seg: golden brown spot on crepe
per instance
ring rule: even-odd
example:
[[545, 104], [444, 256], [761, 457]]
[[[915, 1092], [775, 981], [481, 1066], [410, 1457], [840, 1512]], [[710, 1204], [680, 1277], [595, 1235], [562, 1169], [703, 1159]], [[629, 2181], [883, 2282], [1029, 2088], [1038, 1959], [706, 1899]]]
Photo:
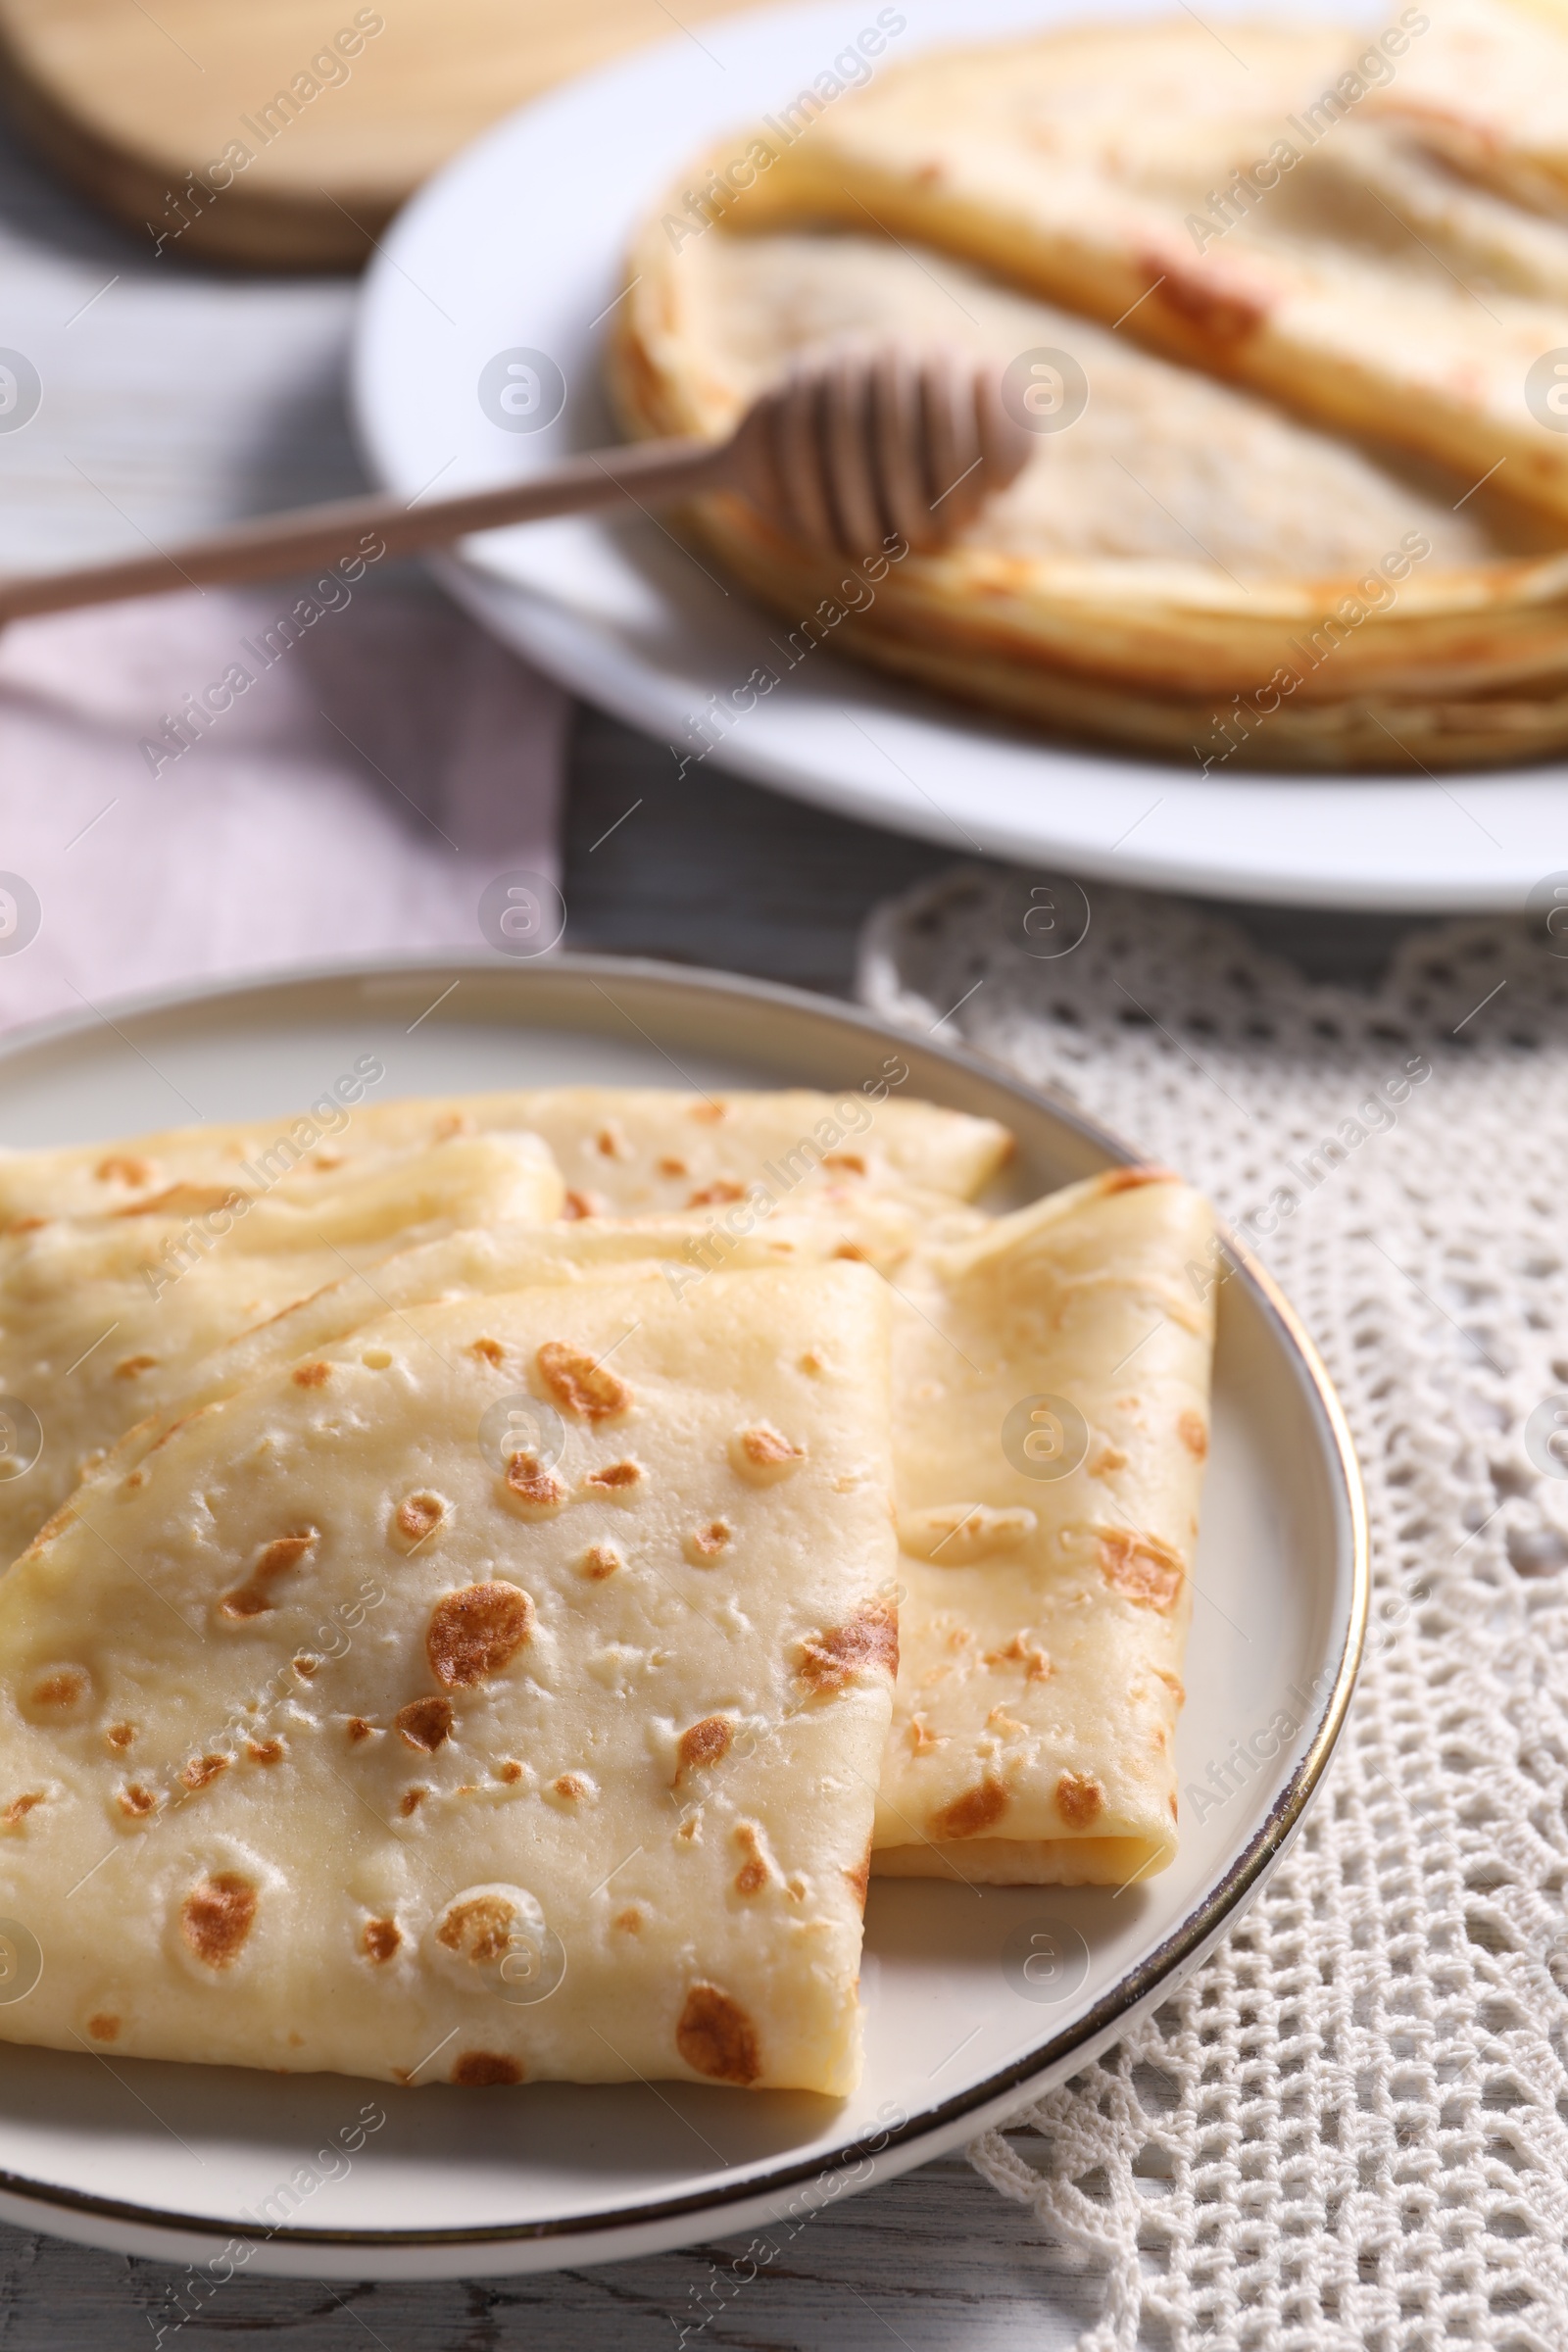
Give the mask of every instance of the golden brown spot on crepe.
[[897, 1618], [891, 1603], [879, 1599], [868, 1602], [841, 1626], [809, 1635], [801, 1641], [798, 1670], [801, 1678], [820, 1692], [840, 1690], [864, 1673], [886, 1672], [891, 1678], [897, 1675], [899, 1648]]
[[853, 1868], [844, 1868], [843, 1875], [856, 1893], [862, 1912], [867, 1895], [872, 1854], [872, 1842], [869, 1838], [861, 1862]]
[[40, 1215], [30, 1215], [13, 1221], [4, 1229], [8, 1235], [19, 1235], [41, 1229], [52, 1220]]
[[127, 1722], [122, 1722], [109, 1727], [105, 1735], [107, 1743], [114, 1749], [122, 1750], [132, 1744], [136, 1736], [137, 1726]]
[[1101, 1193], [1106, 1196], [1155, 1183], [1180, 1181], [1172, 1171], [1153, 1164], [1142, 1166], [1125, 1167], [1106, 1172], [1101, 1179]]
[[98, 2013], [87, 2020], [87, 2032], [93, 2039], [113, 2043], [118, 2037], [121, 2022], [117, 2016], [106, 2013]]
[[469, 1586], [446, 1595], [434, 1608], [426, 1636], [426, 1654], [436, 1679], [448, 1687], [471, 1687], [502, 1672], [531, 1637], [534, 1614], [531, 1598], [515, 1586], [502, 1581]]
[[911, 1718], [908, 1733], [909, 1741], [912, 1751], [918, 1755], [947, 1742], [948, 1736], [933, 1734], [921, 1716], [916, 1715]]
[[580, 1573], [590, 1581], [603, 1581], [617, 1572], [624, 1564], [621, 1556], [612, 1544], [594, 1544], [586, 1550], [579, 1564]]
[[292, 1662], [294, 1671], [306, 1680], [312, 1679], [318, 1671], [321, 1661], [316, 1656], [310, 1653], [302, 1653], [295, 1656]]
[[567, 1221], [582, 1220], [606, 1214], [609, 1204], [602, 1197], [590, 1191], [569, 1190], [564, 1193], [562, 1215]]
[[5, 1806], [0, 1818], [8, 1826], [15, 1826], [21, 1823], [31, 1810], [46, 1801], [46, 1793], [40, 1790], [22, 1793]]
[[1086, 1465], [1088, 1474], [1093, 1477], [1103, 1477], [1125, 1467], [1128, 1457], [1120, 1448], [1103, 1440], [1099, 1440], [1091, 1450]]
[[284, 1740], [274, 1738], [263, 1740], [252, 1739], [247, 1741], [247, 1753], [251, 1760], [260, 1766], [269, 1767], [281, 1761], [286, 1751]]
[[231, 1759], [224, 1755], [211, 1753], [189, 1759], [180, 1776], [184, 1786], [192, 1791], [199, 1790], [228, 1768]]
[[1185, 1702], [1185, 1689], [1180, 1677], [1164, 1667], [1155, 1667], [1152, 1671], [1158, 1681], [1162, 1682], [1171, 1693], [1177, 1707], [1183, 1706]]
[[563, 1799], [573, 1800], [590, 1793], [590, 1784], [580, 1775], [569, 1771], [559, 1776], [553, 1784], [554, 1792]]
[[691, 2069], [709, 2079], [748, 2085], [755, 2082], [762, 2070], [757, 2034], [747, 2012], [733, 1998], [711, 1984], [700, 1983], [690, 1987], [674, 2037], [679, 2054]]
[[117, 1791], [117, 1800], [123, 1812], [133, 1818], [143, 1817], [155, 1811], [160, 1800], [157, 1792], [140, 1784], [126, 1784]]
[[1177, 1430], [1180, 1440], [1198, 1461], [1205, 1459], [1208, 1448], [1207, 1431], [1201, 1415], [1191, 1409], [1183, 1411], [1178, 1420]]
[[637, 1907], [633, 1906], [624, 1910], [616, 1916], [612, 1924], [617, 1929], [630, 1934], [640, 1933], [642, 1922], [642, 1913]]
[[453, 1723], [453, 1709], [450, 1701], [437, 1695], [413, 1701], [401, 1708], [393, 1718], [393, 1727], [408, 1746], [421, 1752], [432, 1753], [450, 1737]]
[[430, 1792], [428, 1785], [415, 1784], [406, 1790], [399, 1804], [400, 1817], [411, 1818]]
[[99, 1181], [121, 1183], [130, 1187], [145, 1187], [154, 1181], [158, 1173], [157, 1164], [139, 1156], [127, 1154], [111, 1154], [99, 1162], [94, 1172]]
[[709, 1564], [723, 1553], [733, 1541], [734, 1531], [729, 1523], [721, 1519], [714, 1519], [690, 1533], [686, 1539], [685, 1546], [688, 1556], [695, 1564], [704, 1565]]
[[587, 1489], [612, 1493], [625, 1493], [638, 1487], [648, 1476], [645, 1467], [633, 1458], [602, 1466], [588, 1475], [583, 1483]]
[[[1236, 343], [1252, 333], [1266, 318], [1270, 305], [1266, 295], [1232, 276], [1228, 281], [1211, 267], [1197, 266], [1169, 252], [1140, 257], [1152, 279], [1162, 280], [1152, 292], [1152, 305], [1165, 308], [1211, 342]], [[1159, 1180], [1157, 1174], [1142, 1176], [1144, 1181]], [[1136, 1177], [1143, 1172], [1126, 1171]]]
[[519, 2083], [524, 2080], [523, 2068], [519, 2062], [508, 2055], [472, 2050], [460, 2055], [453, 2068], [450, 2079], [453, 2083], [471, 2087], [508, 2085]]
[[56, 1707], [64, 1709], [76, 1706], [86, 1694], [90, 1687], [90, 1679], [85, 1669], [72, 1666], [55, 1670], [41, 1677], [29, 1693], [29, 1701], [33, 1706], [43, 1708]]
[[1106, 1582], [1131, 1601], [1163, 1612], [1173, 1607], [1185, 1580], [1185, 1571], [1179, 1557], [1158, 1539], [1117, 1529], [1100, 1536], [1100, 1565]]
[[509, 1458], [506, 1473], [506, 1488], [518, 1500], [533, 1509], [556, 1509], [565, 1502], [567, 1492], [565, 1485], [552, 1470], [543, 1466], [535, 1455], [519, 1452]]
[[492, 1338], [481, 1337], [470, 1344], [467, 1352], [477, 1359], [497, 1368], [502, 1367], [506, 1360], [506, 1350], [503, 1345]]
[[463, 1952], [476, 1966], [500, 1961], [511, 1948], [514, 1915], [512, 1904], [498, 1895], [479, 1895], [451, 1907], [436, 1931], [438, 1941], [453, 1952]]
[[693, 1843], [701, 1841], [702, 1830], [702, 1809], [699, 1805], [690, 1815], [683, 1819], [675, 1834], [679, 1841]]
[[115, 1368], [115, 1377], [124, 1380], [134, 1379], [147, 1370], [155, 1368], [160, 1359], [149, 1353], [135, 1353], [122, 1360]]
[[396, 1514], [396, 1524], [400, 1533], [412, 1543], [421, 1543], [441, 1524], [446, 1515], [447, 1506], [443, 1497], [429, 1491], [417, 1491], [406, 1496], [399, 1505]]
[[620, 1413], [632, 1402], [632, 1391], [621, 1379], [584, 1351], [560, 1342], [547, 1342], [538, 1348], [536, 1358], [539, 1372], [563, 1407], [581, 1418], [594, 1422]]
[[349, 1719], [346, 1727], [349, 1742], [357, 1744], [375, 1735], [378, 1728], [363, 1716], [354, 1716]]
[[725, 1716], [713, 1715], [694, 1723], [681, 1735], [677, 1749], [678, 1762], [675, 1783], [676, 1787], [687, 1770], [710, 1765], [720, 1761], [728, 1751], [733, 1740], [733, 1725]]
[[672, 1180], [689, 1175], [689, 1166], [685, 1160], [671, 1155], [660, 1157], [658, 1164], [658, 1173]]
[[631, 1156], [631, 1149], [623, 1130], [613, 1121], [607, 1123], [600, 1131], [595, 1140], [597, 1150], [602, 1156], [623, 1159]]
[[728, 1104], [720, 1101], [707, 1099], [689, 1106], [687, 1115], [696, 1122], [709, 1125], [716, 1125], [730, 1116]]
[[1021, 1634], [1015, 1634], [1005, 1645], [984, 1653], [984, 1664], [993, 1665], [1013, 1662], [1025, 1664], [1029, 1681], [1043, 1681], [1049, 1679], [1052, 1672], [1052, 1663], [1048, 1653], [1037, 1643], [1030, 1642]]
[[[71, 1515], [68, 1506], [57, 1514], [34, 1541], [33, 1549], [40, 1548], [60, 1531], [56, 1521], [61, 1527]], [[122, 1493], [131, 1493], [137, 1491], [148, 1483], [148, 1473], [143, 1467], [137, 1467], [127, 1474], [122, 1482]]]
[[858, 1245], [846, 1242], [836, 1247], [832, 1253], [834, 1258], [861, 1262], [868, 1262], [868, 1252]]
[[1008, 1804], [1008, 1792], [998, 1780], [988, 1776], [978, 1785], [965, 1791], [948, 1805], [931, 1816], [928, 1825], [932, 1837], [940, 1840], [955, 1840], [978, 1836], [988, 1831], [1001, 1819]]
[[786, 1475], [807, 1458], [807, 1449], [793, 1442], [771, 1424], [763, 1422], [752, 1425], [737, 1433], [731, 1450], [737, 1469], [751, 1478], [771, 1481]]
[[395, 1920], [390, 1918], [370, 1918], [366, 1922], [361, 1938], [361, 1951], [371, 1961], [380, 1964], [389, 1961], [397, 1951], [402, 1941], [402, 1933]]
[[1011, 1733], [1026, 1737], [1027, 1727], [1006, 1712], [1004, 1705], [999, 1704], [990, 1710], [986, 1719], [988, 1726], [1004, 1734]]
[[439, 1115], [431, 1129], [431, 1140], [438, 1143], [460, 1136], [476, 1132], [476, 1123], [472, 1114], [466, 1111], [455, 1111]]
[[822, 1353], [814, 1347], [805, 1350], [799, 1359], [799, 1368], [809, 1375], [820, 1374], [825, 1368], [826, 1360]]
[[319, 1540], [319, 1531], [312, 1528], [272, 1540], [260, 1551], [247, 1584], [224, 1595], [221, 1605], [223, 1615], [234, 1620], [245, 1620], [273, 1609], [276, 1603], [270, 1588], [276, 1578], [297, 1567]]
[[760, 1861], [753, 1859], [745, 1863], [737, 1874], [733, 1884], [736, 1892], [744, 1896], [750, 1896], [761, 1890], [767, 1881], [767, 1871]]
[[303, 1388], [312, 1389], [324, 1386], [330, 1376], [331, 1366], [324, 1361], [317, 1360], [296, 1367], [291, 1376], [293, 1383]]
[[1054, 1794], [1057, 1809], [1064, 1823], [1071, 1829], [1083, 1829], [1096, 1819], [1103, 1807], [1104, 1793], [1102, 1786], [1095, 1777], [1063, 1771], [1057, 1779]]
[[1178, 1818], [1178, 1801], [1176, 1793], [1173, 1789], [1169, 1794], [1168, 1801], [1173, 1821]]
[[694, 1191], [688, 1199], [687, 1206], [693, 1208], [733, 1202], [744, 1198], [744, 1188], [730, 1179], [717, 1179]]
[[312, 1155], [310, 1163], [315, 1169], [329, 1173], [345, 1164], [345, 1153], [336, 1151], [322, 1150], [316, 1152]]
[[830, 1152], [824, 1155], [823, 1166], [861, 1176], [867, 1173], [867, 1163], [860, 1153], [854, 1152]]
[[229, 1967], [238, 1957], [252, 1930], [258, 1906], [258, 1890], [251, 1882], [236, 1872], [220, 1872], [208, 1877], [188, 1892], [181, 1907], [181, 1928], [185, 1943], [198, 1959], [215, 1970]]

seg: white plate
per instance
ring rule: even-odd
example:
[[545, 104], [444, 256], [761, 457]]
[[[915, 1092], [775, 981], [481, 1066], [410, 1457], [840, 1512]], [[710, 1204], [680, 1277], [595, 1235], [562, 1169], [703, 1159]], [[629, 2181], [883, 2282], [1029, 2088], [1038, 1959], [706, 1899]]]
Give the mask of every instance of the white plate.
[[[0, 2218], [153, 2259], [223, 2264], [230, 2236], [257, 2231], [248, 2270], [323, 2278], [433, 2278], [537, 2270], [656, 2250], [802, 2211], [950, 2148], [1081, 2064], [1188, 1972], [1280, 1856], [1338, 1734], [1364, 1630], [1367, 1571], [1359, 1488], [1340, 1411], [1311, 1351], [1263, 1277], [1245, 1269], [1222, 1285], [1212, 1452], [1197, 1569], [1198, 1610], [1178, 1753], [1184, 1791], [1286, 1710], [1301, 1728], [1220, 1801], [1187, 1804], [1181, 1856], [1165, 1874], [1116, 1894], [873, 1882], [867, 1912], [867, 2066], [863, 2089], [842, 2105], [804, 2094], [745, 2094], [694, 2085], [406, 2091], [335, 2076], [293, 2077], [6, 2047], [0, 2074]], [[0, 1051], [0, 1143], [33, 1145], [202, 1118], [246, 1118], [293, 1109], [366, 1051], [382, 1056], [392, 1095], [572, 1081], [853, 1085], [896, 1051], [909, 1064], [908, 1092], [1007, 1120], [1020, 1140], [1015, 1191], [1023, 1199], [1126, 1154], [1072, 1111], [966, 1060], [794, 992], [612, 959], [565, 957], [534, 967], [454, 962], [312, 976], [151, 1003], [15, 1040]], [[1032, 1936], [1070, 1963], [1027, 1986], [1016, 1954]], [[344, 2170], [316, 2153], [352, 2140], [364, 2108], [383, 2117]]]
[[[576, 81], [507, 120], [429, 183], [399, 219], [368, 275], [354, 371], [355, 417], [372, 468], [406, 498], [514, 477], [617, 436], [599, 386], [599, 355], [632, 225], [694, 153], [801, 89], [877, 14], [871, 0], [835, 1], [722, 21]], [[821, 806], [943, 843], [1135, 883], [1292, 904], [1419, 909], [1516, 907], [1560, 858], [1546, 849], [1568, 818], [1568, 765], [1430, 780], [1198, 774], [1195, 765], [1058, 747], [819, 652], [731, 726], [712, 761]], [[579, 693], [686, 753], [698, 746], [694, 717], [760, 667], [778, 668], [777, 622], [685, 553], [653, 521], [584, 517], [491, 533], [440, 567], [451, 588], [487, 624]], [[888, 63], [934, 41], [975, 38], [1084, 15], [1080, 0], [900, 0], [908, 28], [890, 43]], [[477, 379], [492, 358], [522, 347], [551, 355], [569, 388], [559, 423], [529, 435], [502, 429], [481, 409]], [[1285, 0], [1290, 16], [1341, 15], [1341, 0]], [[1098, 0], [1096, 15], [1145, 15], [1148, 0]]]

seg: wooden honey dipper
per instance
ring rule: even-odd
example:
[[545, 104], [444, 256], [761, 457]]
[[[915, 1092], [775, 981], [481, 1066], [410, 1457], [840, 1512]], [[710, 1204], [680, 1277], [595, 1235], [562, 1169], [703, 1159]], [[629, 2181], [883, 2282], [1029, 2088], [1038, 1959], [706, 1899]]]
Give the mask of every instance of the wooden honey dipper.
[[1031, 451], [1032, 435], [1004, 408], [998, 370], [946, 350], [843, 345], [807, 357], [753, 403], [728, 440], [718, 445], [687, 438], [628, 444], [581, 456], [521, 481], [411, 507], [388, 495], [374, 495], [298, 510], [243, 523], [173, 550], [62, 571], [0, 579], [0, 621], [206, 584], [233, 584], [306, 571], [357, 553], [368, 534], [379, 538], [384, 556], [401, 557], [491, 528], [623, 503], [647, 505], [720, 491], [735, 491], [787, 536], [857, 561], [901, 536], [912, 552], [936, 548], [971, 521], [986, 498], [1014, 480]]

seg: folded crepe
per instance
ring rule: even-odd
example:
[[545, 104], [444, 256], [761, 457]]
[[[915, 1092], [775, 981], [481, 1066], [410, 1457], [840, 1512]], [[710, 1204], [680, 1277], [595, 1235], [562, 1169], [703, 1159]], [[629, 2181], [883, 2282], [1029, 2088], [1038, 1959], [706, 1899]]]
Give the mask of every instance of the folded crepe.
[[873, 1873], [983, 1882], [1120, 1885], [1164, 1866], [1176, 1851], [1177, 1789], [1174, 1751], [1208, 1420], [1212, 1336], [1211, 1215], [1200, 1194], [1157, 1171], [1119, 1168], [1071, 1187], [998, 1222], [983, 1238], [935, 1254], [918, 1283], [910, 1274], [895, 1328], [895, 1474], [901, 1542], [901, 1660], [894, 1724], [879, 1786]]
[[[42, 1958], [32, 1988], [0, 2008], [0, 2037], [67, 2048], [470, 2084], [669, 2077], [845, 2093], [859, 2070], [856, 1986], [875, 1778], [888, 1728], [894, 1664], [885, 1288], [869, 1267], [833, 1263], [716, 1275], [678, 1300], [657, 1282], [560, 1284], [407, 1309], [122, 1446], [114, 1482], [86, 1487], [0, 1583], [0, 1908]], [[499, 1456], [477, 1434], [496, 1405], [522, 1396], [560, 1444]]]
[[[1020, 1883], [1119, 1883], [1163, 1866], [1175, 1852], [1175, 1730], [1191, 1603], [1190, 1576], [1207, 1434], [1211, 1348], [1210, 1212], [1199, 1194], [1158, 1171], [1116, 1169], [951, 1242], [933, 1238], [881, 1261], [893, 1297], [895, 1482], [902, 1544], [900, 1623], [904, 1656], [877, 1814], [876, 1872]], [[701, 1297], [709, 1279], [691, 1257], [688, 1223], [654, 1219], [452, 1236], [345, 1279], [195, 1364], [171, 1409], [180, 1415], [266, 1379], [312, 1350], [330, 1350], [381, 1311], [403, 1313], [433, 1298], [636, 1279], [653, 1298]], [[725, 1253], [728, 1272], [828, 1258], [839, 1246], [830, 1223], [777, 1217]], [[156, 1418], [87, 1478], [73, 1507], [89, 1519], [160, 1434]]]
[[179, 1393], [194, 1362], [219, 1345], [358, 1268], [368, 1269], [395, 1252], [466, 1227], [509, 1221], [543, 1225], [559, 1214], [564, 1186], [549, 1152], [536, 1137], [496, 1133], [393, 1153], [306, 1182], [284, 1180], [264, 1197], [191, 1179], [163, 1191], [161, 1210], [132, 1208], [92, 1218], [23, 1220], [0, 1239], [0, 1392], [11, 1446], [0, 1457], [0, 1566], [10, 1562], [68, 1494], [93, 1457]]
[[335, 1170], [371, 1165], [420, 1145], [500, 1131], [539, 1136], [554, 1154], [565, 1178], [568, 1215], [662, 1213], [737, 1201], [759, 1186], [782, 1202], [863, 1184], [878, 1192], [909, 1187], [962, 1200], [978, 1193], [1011, 1151], [1011, 1139], [999, 1123], [891, 1095], [908, 1071], [896, 1057], [839, 1096], [801, 1091], [691, 1094], [660, 1089], [563, 1088], [326, 1106], [292, 1121], [186, 1128], [91, 1146], [0, 1154], [0, 1227], [22, 1218], [96, 1214], [155, 1206], [172, 1188], [195, 1183], [264, 1193], [287, 1177], [308, 1184]]
[[1366, 113], [1396, 122], [1468, 177], [1494, 187], [1530, 209], [1560, 219], [1568, 209], [1568, 20], [1551, 0], [1431, 0], [1430, 26], [1411, 47], [1394, 79], [1367, 92]]
[[[1204, 26], [1177, 24], [1071, 31], [892, 67], [786, 144], [773, 129], [732, 139], [662, 199], [635, 243], [612, 353], [612, 386], [630, 431], [722, 437], [757, 391], [800, 353], [853, 335], [945, 342], [1020, 368], [1035, 356], [1067, 364], [1012, 393], [1086, 406], [943, 553], [877, 561], [872, 579], [788, 540], [734, 497], [701, 502], [691, 525], [761, 597], [793, 618], [778, 676], [816, 641], [1041, 722], [1222, 760], [1242, 750], [1254, 765], [1396, 767], [1517, 758], [1568, 739], [1568, 445], [1526, 401], [1526, 374], [1541, 355], [1568, 344], [1568, 227], [1456, 179], [1411, 131], [1334, 92], [1376, 88], [1348, 35], [1243, 25], [1231, 61]], [[1421, 41], [1395, 27], [1406, 67]]]
[[[1386, 42], [1348, 35], [1332, 70], [1271, 71], [1273, 36], [1260, 24], [1236, 25], [1230, 60], [1198, 21], [1055, 33], [977, 51], [927, 54], [887, 72], [790, 144], [743, 198], [755, 220], [828, 219], [863, 230], [868, 213], [886, 230], [998, 269], [1008, 281], [1110, 322], [1139, 302], [1128, 331], [1157, 348], [1280, 397], [1294, 409], [1422, 453], [1455, 467], [1465, 487], [1507, 457], [1514, 497], [1568, 519], [1568, 445], [1527, 408], [1523, 377], [1538, 356], [1568, 343], [1568, 226], [1437, 170], [1417, 141], [1400, 141], [1393, 115], [1361, 117], [1363, 98], [1398, 86], [1409, 59], [1420, 60], [1430, 18], [1413, 6], [1396, 14]], [[1427, 79], [1464, 110], [1465, 74]], [[1111, 107], [1084, 108], [1086, 80], [1108, 88]], [[1561, 54], [1561, 35], [1535, 49], [1544, 70]], [[1249, 183], [1228, 205], [1214, 201], [1241, 171]], [[1518, 40], [1530, 53], [1532, 11], [1518, 10]], [[1206, 95], [1216, 84], [1234, 94], [1223, 111]], [[1170, 109], [1164, 133], [1149, 118], [1156, 105]], [[1300, 34], [1281, 32], [1287, 55]]]

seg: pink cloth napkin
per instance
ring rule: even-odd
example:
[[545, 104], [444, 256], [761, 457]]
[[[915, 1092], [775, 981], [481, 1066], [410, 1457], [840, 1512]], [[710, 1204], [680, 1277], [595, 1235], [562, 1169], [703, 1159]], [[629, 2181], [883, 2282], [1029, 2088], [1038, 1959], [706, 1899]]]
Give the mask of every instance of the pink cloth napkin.
[[[179, 981], [374, 955], [482, 947], [477, 903], [497, 873], [522, 867], [555, 880], [567, 699], [423, 584], [331, 582], [308, 601], [285, 589], [195, 592], [14, 624], [0, 639], [0, 1028]], [[6, 947], [30, 926], [31, 891], [38, 906], [37, 931], [19, 952]]]

